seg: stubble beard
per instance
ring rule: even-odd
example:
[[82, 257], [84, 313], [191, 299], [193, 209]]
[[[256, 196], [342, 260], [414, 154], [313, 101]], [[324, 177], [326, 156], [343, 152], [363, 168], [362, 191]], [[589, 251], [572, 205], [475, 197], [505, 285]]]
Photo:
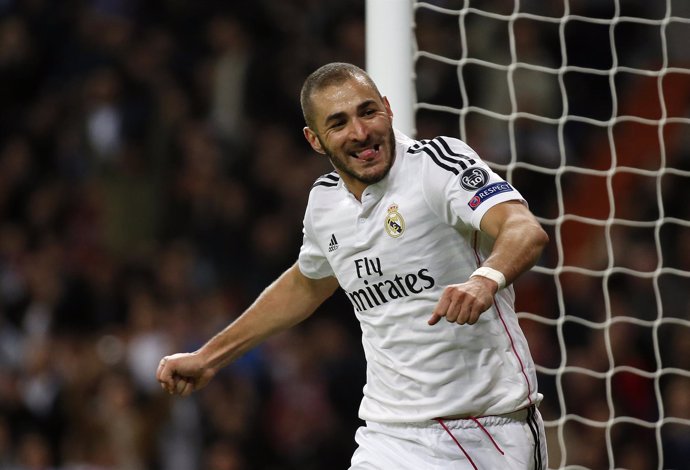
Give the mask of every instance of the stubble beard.
[[[340, 172], [345, 174], [354, 179], [368, 185], [377, 183], [386, 177], [389, 173], [395, 159], [395, 136], [392, 127], [389, 131], [387, 138], [387, 149], [390, 153], [389, 158], [385, 167], [382, 171], [371, 175], [361, 174], [349, 167], [345, 161], [337, 156], [321, 142], [322, 147], [333, 166]], [[352, 158], [348, 155], [345, 155], [345, 159]]]

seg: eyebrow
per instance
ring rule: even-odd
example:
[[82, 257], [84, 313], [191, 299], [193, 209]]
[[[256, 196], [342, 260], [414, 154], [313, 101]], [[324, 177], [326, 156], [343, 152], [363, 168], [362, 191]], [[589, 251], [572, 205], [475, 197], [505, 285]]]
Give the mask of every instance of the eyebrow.
[[[332, 121], [336, 121], [345, 117], [346, 117], [346, 113], [342, 111], [328, 115], [325, 119], [323, 123], [327, 124]], [[376, 103], [374, 99], [368, 99], [360, 103], [357, 107], [358, 112], [368, 107], [372, 104]]]

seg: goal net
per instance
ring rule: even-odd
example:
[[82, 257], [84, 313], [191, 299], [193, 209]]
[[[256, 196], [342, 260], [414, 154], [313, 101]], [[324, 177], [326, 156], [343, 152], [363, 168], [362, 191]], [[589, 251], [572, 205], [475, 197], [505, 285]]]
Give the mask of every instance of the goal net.
[[690, 3], [686, 0], [559, 0], [440, 0], [414, 3], [413, 60], [415, 126], [418, 139], [442, 134], [457, 136], [470, 144], [491, 166], [519, 188], [553, 241], [535, 268], [517, 282], [519, 314], [538, 368], [550, 457], [549, 468], [640, 469], [689, 468], [690, 445]]

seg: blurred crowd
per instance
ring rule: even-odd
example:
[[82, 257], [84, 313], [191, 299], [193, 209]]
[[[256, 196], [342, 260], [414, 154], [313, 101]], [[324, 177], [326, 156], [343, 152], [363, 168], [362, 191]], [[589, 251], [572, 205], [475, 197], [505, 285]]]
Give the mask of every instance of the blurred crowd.
[[313, 322], [274, 340], [231, 367], [205, 392], [190, 400], [169, 400], [155, 381], [156, 364], [165, 353], [192, 350], [238, 315], [262, 288], [296, 259], [301, 239], [301, 221], [308, 191], [315, 178], [331, 169], [325, 159], [314, 156], [303, 138], [298, 97], [302, 79], [314, 68], [333, 57], [363, 65], [362, 5], [339, 2], [30, 1], [0, 2], [0, 299], [0, 469], [149, 469], [338, 468], [350, 455], [364, 371], [353, 316], [337, 301]]
[[[365, 369], [356, 321], [347, 300], [339, 293], [303, 324], [272, 339], [227, 368], [203, 391], [186, 400], [167, 397], [155, 381], [155, 368], [163, 354], [193, 350], [238, 315], [266, 285], [296, 259], [301, 240], [301, 221], [309, 189], [315, 177], [331, 170], [326, 158], [315, 155], [303, 138], [299, 91], [303, 78], [325, 62], [346, 61], [364, 67], [364, 2], [360, 0], [233, 1], [146, 0], [0, 0], [0, 470], [299, 470], [348, 468]], [[667, 417], [690, 419], [690, 378], [677, 373], [653, 374], [671, 367], [690, 371], [689, 227], [678, 222], [635, 226], [620, 224], [583, 233], [590, 242], [583, 245], [561, 233], [578, 227], [563, 221], [553, 169], [566, 165], [607, 169], [612, 160], [592, 161], [609, 142], [597, 126], [568, 121], [560, 142], [558, 126], [527, 119], [503, 121], [475, 112], [462, 117], [418, 110], [418, 137], [462, 134], [487, 160], [500, 164], [525, 162], [547, 170], [513, 166], [507, 175], [525, 195], [555, 241], [539, 264], [555, 270], [571, 248], [577, 264], [596, 274], [531, 272], [517, 284], [519, 309], [553, 321], [564, 315], [584, 320], [550, 324], [526, 319], [523, 323], [537, 363], [550, 369], [565, 365], [605, 373], [615, 365], [648, 370], [649, 376], [626, 371], [597, 379], [580, 373], [540, 374], [546, 421], [571, 413], [597, 422], [626, 416], [652, 423]], [[457, 68], [422, 58], [416, 64], [419, 101], [479, 107], [506, 114], [517, 110], [557, 119], [564, 111], [603, 121], [631, 95], [643, 96], [644, 86], [632, 73], [616, 82], [620, 103], [612, 102], [608, 76], [569, 74], [565, 94], [551, 75], [515, 70], [516, 97], [492, 68], [468, 64], [461, 76], [466, 93], [459, 88]], [[625, 182], [624, 195], [615, 201], [617, 217], [638, 221], [689, 220], [690, 123], [669, 126], [664, 165], [679, 171]], [[627, 422], [606, 429], [568, 420], [566, 427], [568, 464], [602, 469], [610, 465], [605, 436], [614, 441], [616, 468], [656, 468], [658, 431]], [[557, 69], [563, 61], [555, 22], [515, 22], [517, 60]], [[567, 30], [569, 66], [606, 68], [612, 65], [608, 27], [576, 22]], [[487, 61], [511, 63], [506, 23], [468, 15], [470, 54]], [[458, 18], [419, 12], [416, 31], [419, 48], [459, 59]], [[653, 42], [659, 30], [632, 24], [622, 29], [617, 65], [657, 70], [662, 64]], [[658, 433], [667, 468], [689, 468], [690, 426], [663, 422]], [[668, 26], [671, 66], [687, 68], [688, 30]], [[679, 116], [689, 117], [690, 82], [669, 84]], [[600, 1], [570, 2], [577, 13], [601, 18], [610, 13]], [[638, 149], [645, 149], [643, 168], [658, 169], [660, 149], [635, 140]], [[654, 18], [657, 6], [630, 1], [629, 14]], [[510, 14], [513, 1], [489, 0], [472, 4]], [[550, 2], [525, 1], [538, 14], [563, 16]], [[550, 432], [551, 467], [558, 465], [561, 453], [557, 434]], [[561, 186], [579, 196], [582, 183], [565, 174]], [[647, 275], [660, 268], [672, 268], [684, 274]], [[568, 211], [590, 210], [566, 198]], [[462, 1], [432, 2], [459, 9]], [[606, 275], [597, 274], [610, 267], [626, 268]], [[649, 322], [641, 327], [626, 317]]]

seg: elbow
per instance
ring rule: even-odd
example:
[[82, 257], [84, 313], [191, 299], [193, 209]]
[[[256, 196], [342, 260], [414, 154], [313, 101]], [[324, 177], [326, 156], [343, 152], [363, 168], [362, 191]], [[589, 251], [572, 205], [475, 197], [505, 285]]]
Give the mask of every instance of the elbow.
[[550, 239], [550, 238], [546, 231], [539, 225], [537, 228], [535, 237], [537, 238], [536, 243], [543, 248], [544, 247], [549, 243]]
[[549, 242], [550, 238], [546, 231], [538, 224], [534, 228], [532, 237], [533, 243], [535, 250], [535, 259], [539, 257]]

